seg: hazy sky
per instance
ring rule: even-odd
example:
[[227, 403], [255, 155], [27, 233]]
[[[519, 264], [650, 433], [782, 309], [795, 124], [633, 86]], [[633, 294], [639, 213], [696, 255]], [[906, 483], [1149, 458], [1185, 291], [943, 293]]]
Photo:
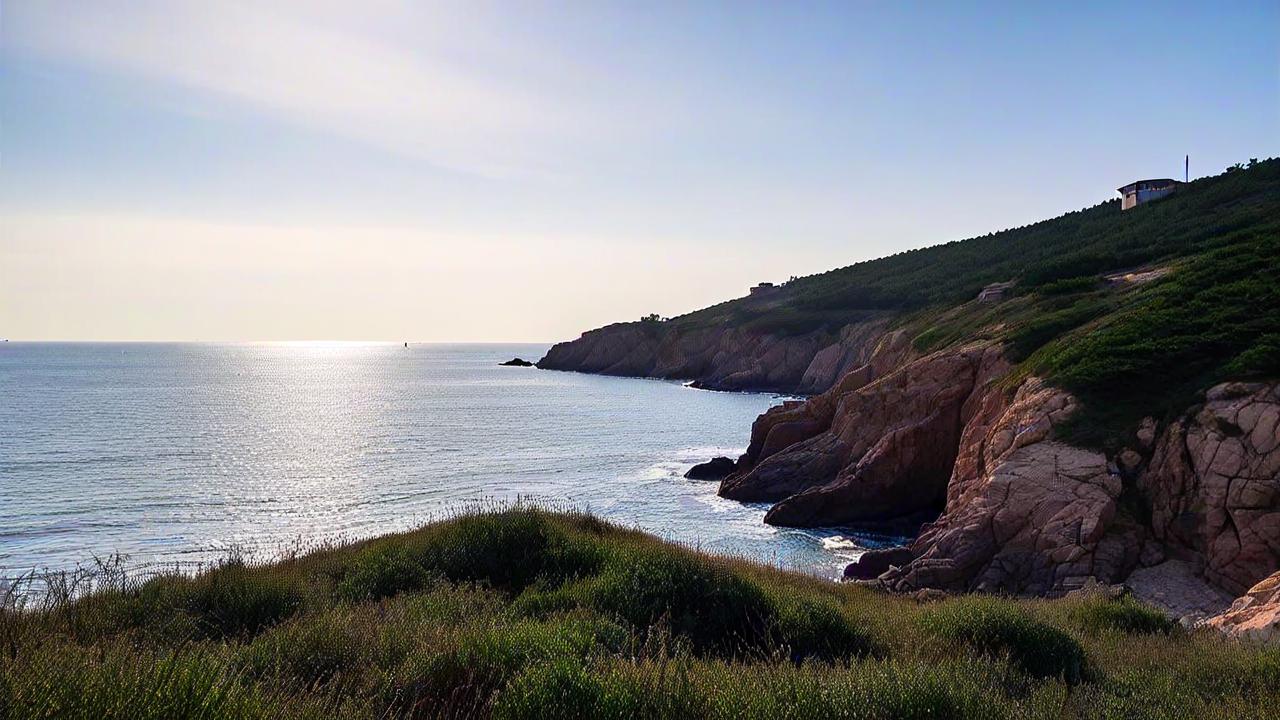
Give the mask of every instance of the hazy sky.
[[1280, 155], [1280, 2], [1147, 3], [653, 2], [604, 3], [234, 2], [2, 0], [0, 64], [0, 337], [19, 339], [192, 339], [560, 340], [601, 324], [654, 312], [671, 316], [744, 293], [748, 285], [1018, 225], [1109, 199], [1120, 184], [1142, 177], [1180, 176], [1185, 152], [1197, 176], [1252, 157]]

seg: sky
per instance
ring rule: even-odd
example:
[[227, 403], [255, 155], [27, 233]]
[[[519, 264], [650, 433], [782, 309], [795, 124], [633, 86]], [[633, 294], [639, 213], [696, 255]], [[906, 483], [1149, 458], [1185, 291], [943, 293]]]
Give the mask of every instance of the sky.
[[1180, 176], [1185, 153], [1193, 176], [1216, 174], [1229, 164], [1280, 154], [1280, 3], [660, 2], [248, 2], [0, 0], [0, 336], [18, 340], [207, 340], [559, 341], [596, 326], [652, 313], [672, 316], [745, 294], [748, 286], [1025, 224], [1110, 199], [1118, 186], [1138, 178]]

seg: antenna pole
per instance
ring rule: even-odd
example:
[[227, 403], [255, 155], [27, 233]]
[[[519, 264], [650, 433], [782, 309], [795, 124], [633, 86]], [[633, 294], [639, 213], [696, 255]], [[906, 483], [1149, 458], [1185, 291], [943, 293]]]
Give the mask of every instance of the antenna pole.
[[1184, 183], [1189, 181], [1189, 154], [1186, 154], [1184, 162]]

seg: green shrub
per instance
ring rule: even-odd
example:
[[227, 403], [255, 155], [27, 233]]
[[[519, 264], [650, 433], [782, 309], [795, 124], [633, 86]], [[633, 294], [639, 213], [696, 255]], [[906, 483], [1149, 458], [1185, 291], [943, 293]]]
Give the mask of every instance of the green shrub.
[[258, 636], [242, 652], [244, 667], [257, 677], [287, 678], [307, 689], [327, 682], [345, 669], [357, 663], [360, 659], [362, 640], [349, 632], [348, 625], [331, 613], [318, 618], [307, 618], [275, 627]]
[[191, 577], [180, 575], [164, 575], [152, 578], [129, 592], [113, 592], [81, 601], [87, 608], [66, 608], [62, 613], [84, 615], [83, 609], [91, 609], [93, 617], [87, 622], [77, 621], [78, 627], [93, 627], [88, 633], [76, 632], [77, 637], [85, 640], [134, 629], [163, 638], [217, 637], [255, 633], [294, 614], [302, 604], [302, 583], [291, 575], [276, 569], [251, 569], [236, 560]]
[[1024, 359], [1046, 343], [1104, 314], [1109, 308], [1107, 301], [1094, 298], [1084, 298], [1064, 309], [1040, 315], [1013, 330], [1008, 337], [1008, 352], [1011, 359], [1016, 360]]
[[463, 628], [445, 637], [447, 646], [411, 657], [398, 672], [394, 694], [404, 706], [441, 705], [451, 708], [451, 712], [465, 715], [482, 706], [493, 692], [527, 667], [557, 661], [582, 662], [593, 654], [614, 651], [621, 643], [624, 632], [616, 626], [598, 619], [571, 617], [548, 623], [529, 621], [487, 624]]
[[563, 528], [551, 522], [540, 511], [517, 509], [498, 514], [480, 514], [462, 517], [440, 528], [422, 541], [416, 549], [411, 549], [424, 567], [441, 573], [450, 580], [471, 582], [482, 581], [517, 592], [538, 579], [560, 582], [589, 574], [600, 566], [603, 556], [599, 546], [568, 534]]
[[772, 605], [761, 589], [720, 564], [668, 549], [636, 548], [608, 565], [586, 590], [592, 606], [601, 611], [617, 616], [636, 628], [647, 628], [660, 623], [674, 635], [690, 640], [697, 651], [731, 655], [745, 652], [760, 652], [767, 639], [766, 631], [773, 618]]
[[1226, 376], [1250, 379], [1255, 378], [1271, 378], [1280, 377], [1280, 333], [1271, 332], [1261, 336], [1229, 362], [1224, 369]]
[[775, 601], [778, 607], [775, 623], [777, 642], [788, 651], [791, 659], [796, 662], [811, 658], [826, 661], [842, 660], [873, 654], [880, 654], [882, 650], [869, 633], [853, 624], [834, 602], [825, 599], [817, 600], [794, 598], [783, 598]]
[[582, 718], [597, 718], [603, 720], [626, 720], [639, 717], [654, 717], [648, 710], [645, 695], [637, 685], [625, 682], [618, 676], [606, 679], [589, 672], [578, 662], [562, 660], [534, 668], [519, 677], [498, 695], [494, 708], [494, 717], [515, 719], [536, 718], [543, 720], [576, 720]]
[[1084, 628], [1091, 631], [1112, 630], [1130, 634], [1143, 634], [1166, 633], [1174, 631], [1179, 625], [1162, 612], [1126, 596], [1117, 600], [1110, 600], [1104, 597], [1088, 598], [1072, 608], [1069, 614], [1072, 619]]
[[1045, 296], [1064, 295], [1090, 291], [1096, 289], [1100, 283], [1099, 277], [1094, 274], [1061, 279], [1050, 282], [1035, 288], [1035, 292]]
[[[1280, 650], [1261, 649], [1204, 633], [1164, 632], [1160, 622], [1132, 601], [1031, 601], [972, 596], [921, 606], [908, 599], [703, 555], [581, 517], [541, 513], [534, 534], [524, 511], [489, 515], [493, 528], [511, 522], [549, 547], [583, 547], [599, 566], [565, 573], [545, 564], [526, 582], [501, 563], [494, 564], [506, 584], [493, 583], [479, 571], [458, 585], [440, 579], [390, 597], [340, 601], [337, 578], [395, 564], [372, 548], [403, 548], [416, 559], [460, 520], [257, 568], [233, 565], [191, 578], [170, 576], [69, 601], [55, 610], [7, 615], [0, 655], [0, 720], [35, 718], [420, 718], [424, 717], [875, 718], [1266, 717], [1280, 702]], [[1055, 626], [1081, 628], [1078, 639]]]
[[1163, 416], [1182, 412], [1195, 401], [1197, 393], [1215, 382], [1274, 371], [1276, 361], [1270, 351], [1280, 330], [1280, 242], [1280, 222], [1222, 238], [1222, 246], [1190, 259], [1168, 276], [1137, 291], [1124, 308], [1109, 315], [1087, 333], [1071, 333], [1053, 342], [1028, 361], [1031, 371], [1076, 394], [1084, 403], [1084, 411], [1060, 427], [1063, 438], [1081, 445], [1114, 445], [1146, 415]]
[[371, 547], [360, 554], [346, 571], [336, 589], [339, 597], [352, 602], [381, 599], [394, 596], [403, 592], [420, 590], [431, 582], [432, 575], [410, 555], [402, 544]]
[[1009, 601], [985, 596], [968, 596], [948, 601], [923, 615], [923, 624], [926, 631], [939, 639], [965, 647], [981, 655], [998, 658], [1006, 657], [1016, 666], [1033, 677], [1060, 677], [1073, 684], [1082, 680], [1085, 658], [1083, 648], [1073, 637], [1054, 627], [1034, 619], [1025, 611]]
[[228, 564], [198, 576], [187, 583], [185, 590], [186, 609], [196, 616], [199, 628], [211, 636], [253, 634], [294, 614], [302, 604], [302, 592], [298, 582], [283, 573], [252, 570], [237, 562]]

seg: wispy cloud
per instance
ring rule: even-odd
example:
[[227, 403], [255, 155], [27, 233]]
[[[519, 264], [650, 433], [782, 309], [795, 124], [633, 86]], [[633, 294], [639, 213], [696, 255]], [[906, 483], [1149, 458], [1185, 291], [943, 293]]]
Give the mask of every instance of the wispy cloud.
[[557, 148], [597, 126], [623, 119], [563, 81], [577, 71], [556, 66], [556, 58], [509, 46], [477, 24], [478, 11], [468, 11], [465, 20], [452, 8], [387, 2], [267, 4], [242, 2], [71, 2], [54, 0], [7, 5], [4, 39], [10, 50], [190, 89], [289, 122], [370, 144], [456, 170], [489, 175], [554, 173], [552, 162]]

